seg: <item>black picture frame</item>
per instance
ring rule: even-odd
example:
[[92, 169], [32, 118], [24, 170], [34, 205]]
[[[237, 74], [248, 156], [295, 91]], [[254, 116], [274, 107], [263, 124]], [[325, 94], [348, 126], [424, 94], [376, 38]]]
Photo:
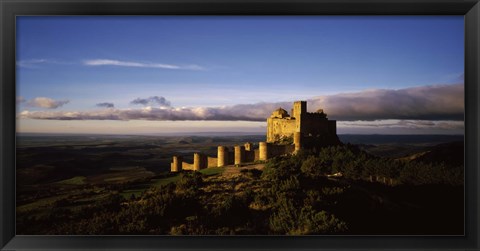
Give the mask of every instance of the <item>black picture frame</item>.
[[[114, 250], [129, 250], [226, 249], [249, 249], [254, 250], [279, 249], [298, 250], [303, 249], [334, 250], [367, 249], [410, 249], [414, 250], [439, 249], [479, 250], [479, 184], [480, 180], [479, 163], [479, 113], [480, 101], [479, 97], [480, 37], [480, 5], [479, 0], [341, 0], [253, 0], [249, 1], [193, 0], [106, 0], [102, 1], [80, 0], [0, 0], [1, 27], [0, 32], [1, 47], [0, 124], [0, 242], [1, 250], [23, 250], [27, 249], [40, 250], [85, 250], [103, 249]], [[16, 236], [15, 231], [15, 113], [15, 18], [19, 15], [464, 15], [465, 19], [465, 188], [466, 213], [465, 218], [465, 236], [306, 236], [299, 237], [281, 236], [227, 236], [223, 237], [209, 236]]]

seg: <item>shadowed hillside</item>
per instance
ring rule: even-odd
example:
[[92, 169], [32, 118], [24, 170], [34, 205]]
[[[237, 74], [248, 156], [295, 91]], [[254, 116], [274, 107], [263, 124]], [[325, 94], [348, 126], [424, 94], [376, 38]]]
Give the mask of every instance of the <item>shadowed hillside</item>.
[[445, 163], [449, 165], [464, 165], [464, 142], [452, 142], [450, 143], [446, 143], [438, 145], [432, 147], [424, 154], [415, 159], [415, 161], [430, 163]]
[[[17, 234], [133, 234], [188, 235], [248, 235], [361, 234], [414, 234], [463, 234], [463, 165], [457, 165], [463, 154], [461, 144], [456, 142], [431, 147], [409, 162], [374, 156], [353, 145], [335, 146], [273, 158], [265, 163], [259, 162], [237, 167], [232, 166], [204, 169], [199, 172], [168, 173], [142, 167], [141, 162], [136, 166], [104, 166], [96, 171], [89, 166], [83, 170], [80, 164], [74, 169], [83, 171], [69, 176], [67, 171], [51, 178], [39, 178], [29, 171], [40, 173], [62, 170], [61, 164], [69, 160], [60, 151], [71, 152], [70, 147], [87, 150], [76, 152], [90, 157], [98, 147], [100, 156], [116, 156], [125, 161], [135, 156], [134, 146], [136, 141], [109, 141], [98, 145], [86, 142], [76, 142], [67, 147], [61, 148], [51, 143], [43, 147], [37, 144], [33, 149], [46, 153], [50, 151], [58, 152], [58, 158], [40, 166], [29, 166], [27, 156], [37, 158], [32, 150], [28, 156], [24, 148], [19, 150], [25, 159], [17, 174], [23, 182], [18, 184], [20, 193], [17, 199]], [[145, 152], [149, 149], [164, 149], [158, 142], [172, 147], [168, 151], [186, 151], [191, 148], [177, 147], [181, 141], [189, 141], [192, 146], [199, 146], [216, 140], [199, 138], [179, 137], [160, 139], [142, 139]], [[222, 142], [235, 141], [227, 137]]]

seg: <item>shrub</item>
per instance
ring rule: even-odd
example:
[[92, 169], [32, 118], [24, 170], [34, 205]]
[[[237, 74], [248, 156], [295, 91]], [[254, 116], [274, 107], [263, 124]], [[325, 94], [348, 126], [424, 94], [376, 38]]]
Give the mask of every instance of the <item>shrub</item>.
[[201, 173], [196, 172], [193, 172], [189, 173], [183, 173], [180, 175], [180, 179], [176, 182], [176, 191], [179, 193], [184, 193], [192, 196], [196, 195], [203, 182], [202, 176]]
[[249, 202], [246, 201], [247, 197], [243, 196], [230, 195], [225, 199], [217, 206], [213, 209], [213, 213], [217, 220], [217, 223], [223, 227], [229, 227], [238, 226], [244, 224], [250, 217], [249, 207]]
[[265, 167], [261, 176], [263, 180], [264, 179], [271, 181], [275, 181], [288, 179], [289, 177], [296, 176], [300, 175], [300, 168], [302, 164], [303, 159], [298, 156], [292, 156], [290, 157], [277, 157], [272, 159], [268, 161]]
[[308, 177], [316, 179], [326, 175], [327, 174], [331, 173], [332, 170], [330, 165], [328, 161], [324, 161], [324, 160], [318, 157], [312, 156], [308, 156], [303, 162], [301, 166], [301, 170], [304, 175]]
[[299, 209], [295, 205], [291, 200], [285, 200], [279, 207], [278, 211], [274, 212], [270, 218], [270, 228], [274, 233], [281, 234], [297, 235], [312, 234], [339, 233], [347, 231], [347, 224], [340, 220], [333, 215], [323, 211], [316, 211], [310, 206], [305, 206]]
[[293, 231], [292, 230], [292, 234], [312, 234], [339, 233], [344, 232], [348, 229], [346, 223], [342, 221], [337, 218], [332, 214], [330, 214], [325, 211], [317, 211], [308, 206], [302, 208], [299, 217], [299, 222], [303, 225], [299, 225], [298, 228]]

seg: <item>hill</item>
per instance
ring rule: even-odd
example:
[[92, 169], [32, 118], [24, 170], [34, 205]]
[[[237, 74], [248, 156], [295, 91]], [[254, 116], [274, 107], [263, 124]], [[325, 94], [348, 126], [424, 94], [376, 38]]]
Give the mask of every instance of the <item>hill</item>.
[[452, 142], [440, 144], [429, 148], [425, 153], [415, 158], [414, 157], [414, 161], [429, 163], [444, 163], [448, 165], [459, 165], [464, 166], [464, 142], [456, 142]]
[[[17, 207], [17, 228], [19, 234], [146, 234], [197, 235], [241, 235], [372, 234], [378, 235], [407, 234], [413, 235], [444, 234], [463, 234], [463, 167], [453, 166], [443, 162], [439, 164], [416, 161], [402, 162], [370, 155], [351, 145], [324, 148], [315, 153], [302, 151], [295, 155], [274, 158], [265, 163], [257, 163], [241, 167], [210, 168], [195, 172], [184, 172], [175, 176], [157, 177], [156, 185], [151, 185], [128, 197], [120, 195], [130, 187], [125, 185], [105, 187], [99, 191], [99, 183], [89, 188], [88, 179], [78, 178], [55, 184], [59, 186], [72, 186], [77, 188], [76, 193], [63, 195], [59, 194], [57, 198], [39, 204]], [[116, 169], [115, 172], [126, 172], [131, 169]], [[81, 192], [90, 191], [91, 195], [87, 197]], [[38, 211], [42, 204], [46, 211]], [[342, 175], [331, 176], [334, 172]]]

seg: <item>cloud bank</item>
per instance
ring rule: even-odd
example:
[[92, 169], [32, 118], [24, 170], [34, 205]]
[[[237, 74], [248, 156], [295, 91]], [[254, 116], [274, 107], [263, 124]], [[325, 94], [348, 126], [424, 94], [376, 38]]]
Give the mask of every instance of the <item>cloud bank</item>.
[[69, 100], [55, 100], [50, 98], [44, 97], [37, 97], [33, 99], [28, 101], [27, 104], [27, 105], [31, 107], [35, 107], [51, 109], [55, 109], [69, 103]]
[[405, 129], [433, 129], [431, 128], [446, 130], [464, 130], [464, 121], [441, 121], [419, 120], [376, 120], [374, 121], [339, 121], [338, 124], [339, 127], [348, 128], [364, 128], [377, 129], [381, 128], [383, 129], [387, 128], [394, 129], [400, 128]]
[[322, 96], [309, 100], [309, 106], [313, 108], [322, 108], [333, 118], [339, 120], [364, 120], [387, 119], [409, 119], [432, 120], [464, 120], [464, 83], [460, 84], [424, 86], [396, 90], [378, 89], [352, 93], [348, 93], [326, 96]]
[[[314, 111], [320, 108], [324, 109], [330, 118], [342, 121], [357, 121], [362, 120], [367, 121], [396, 119], [397, 120], [419, 120], [428, 121], [451, 120], [464, 121], [464, 84], [453, 84], [451, 85], [440, 85], [416, 87], [397, 90], [380, 89], [316, 97], [308, 100], [309, 111]], [[56, 120], [167, 120], [173, 121], [188, 120], [247, 121], [264, 121], [276, 108], [281, 107], [290, 112], [293, 100], [286, 102], [246, 104], [218, 107], [195, 107], [179, 108], [171, 107], [169, 101], [162, 97], [155, 96], [146, 99], [136, 98], [132, 103], [147, 106], [140, 109], [113, 109], [97, 111], [82, 111], [74, 112], [58, 111], [54, 112], [46, 111], [23, 111], [19, 116], [24, 118]], [[160, 105], [160, 107], [152, 107], [152, 105]]]
[[170, 64], [150, 63], [146, 63], [127, 61], [123, 61], [108, 59], [94, 59], [90, 60], [85, 60], [83, 65], [94, 66], [115, 66], [126, 67], [149, 68], [169, 69], [176, 70], [203, 70], [206, 68], [196, 65], [182, 65], [184, 66]]
[[206, 120], [229, 121], [264, 121], [266, 118], [254, 118], [243, 115], [233, 115], [229, 113], [232, 109], [228, 108], [206, 108], [202, 107], [198, 108], [160, 108], [147, 106], [149, 107], [138, 109], [115, 109], [91, 111], [24, 111], [20, 113], [20, 118], [40, 119], [51, 120], [122, 120], [126, 121], [131, 120], [154, 120], [161, 121], [168, 120], [172, 121], [195, 120]]

